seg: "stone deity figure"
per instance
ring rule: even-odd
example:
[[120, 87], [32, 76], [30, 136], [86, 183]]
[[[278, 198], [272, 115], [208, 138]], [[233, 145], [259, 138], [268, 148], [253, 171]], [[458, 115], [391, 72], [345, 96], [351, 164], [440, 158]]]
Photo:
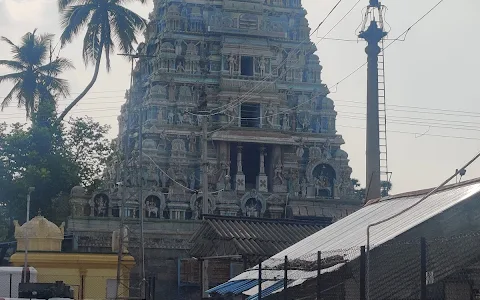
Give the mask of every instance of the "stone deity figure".
[[182, 125], [184, 121], [183, 117], [183, 113], [179, 111], [178, 113], [177, 111], [177, 116], [178, 124], [181, 125]]
[[317, 118], [315, 122], [315, 131], [316, 133], [320, 133], [321, 129], [321, 124], [319, 119]]
[[280, 66], [281, 62], [282, 64], [283, 58], [283, 54], [281, 49], [280, 48], [277, 52], [277, 54], [275, 60], [275, 64], [278, 66]]
[[304, 147], [303, 145], [299, 145], [296, 150], [296, 154], [298, 158], [303, 158], [304, 152], [305, 152]]
[[152, 213], [155, 218], [159, 217], [158, 216], [158, 208], [154, 200], [150, 201], [148, 201], [147, 199], [145, 208], [147, 215], [147, 217], [151, 217]]
[[311, 120], [310, 119], [309, 115], [306, 112], [303, 117], [302, 123], [302, 127], [304, 131], [307, 131], [309, 129]]
[[184, 123], [188, 124], [189, 125], [193, 125], [193, 121], [192, 116], [188, 113], [190, 112], [186, 111], [183, 114], [183, 119]]
[[173, 111], [170, 111], [168, 114], [168, 124], [174, 124], [174, 115]]
[[337, 181], [336, 178], [333, 178], [333, 185], [334, 189], [333, 193], [333, 197], [340, 197], [340, 185]]
[[306, 63], [306, 59], [305, 55], [303, 51], [300, 51], [299, 58], [299, 65], [303, 67]]
[[282, 129], [285, 130], [290, 130], [290, 123], [289, 114], [287, 113], [285, 113], [283, 117], [283, 122]]
[[158, 112], [157, 119], [159, 123], [163, 123], [165, 121], [164, 119], [163, 108], [159, 108]]
[[177, 71], [177, 72], [181, 73], [185, 72], [185, 69], [182, 62], [179, 62], [176, 69]]
[[182, 55], [182, 45], [183, 41], [181, 40], [177, 40], [175, 43], [175, 54], [178, 55]]
[[190, 182], [189, 186], [190, 190], [193, 190], [191, 191], [195, 190], [196, 178], [194, 172], [192, 172], [189, 178]]
[[196, 136], [194, 132], [192, 132], [189, 136], [188, 138], [189, 142], [189, 151], [192, 153], [196, 152]]
[[259, 65], [260, 69], [260, 75], [263, 76], [265, 75], [266, 67], [266, 62], [264, 57], [262, 56], [260, 59]]
[[277, 164], [275, 167], [274, 174], [274, 183], [277, 185], [283, 185], [284, 183], [283, 171], [283, 167], [281, 164]]
[[227, 111], [227, 115], [228, 117], [229, 123], [234, 122], [238, 117], [238, 105], [233, 105], [229, 107]]
[[171, 81], [168, 86], [169, 100], [170, 102], [174, 102], [176, 97], [176, 90], [175, 83], [172, 81]]
[[[160, 140], [163, 141], [163, 150], [166, 150], [167, 148], [168, 142], [168, 138], [166, 133], [164, 129], [161, 133], [160, 131], [159, 137], [160, 135]], [[159, 143], [159, 147], [161, 144], [162, 143]], [[162, 182], [164, 182], [163, 180]], [[163, 175], [163, 172], [162, 173]]]
[[298, 174], [297, 172], [293, 172], [291, 177], [290, 179], [291, 183], [291, 187], [293, 192], [295, 196], [298, 196], [300, 191], [300, 186], [298, 178]]
[[251, 202], [250, 200], [249, 202], [245, 207], [245, 212], [247, 217], [259, 217], [259, 204], [256, 202], [259, 200], [253, 200], [253, 198]]
[[327, 138], [327, 139], [323, 145], [322, 146], [322, 154], [325, 159], [329, 159], [331, 156], [331, 144], [330, 139]]
[[306, 197], [307, 195], [308, 184], [305, 178], [302, 178], [301, 183], [300, 181], [301, 194], [302, 192], [302, 197]]
[[270, 102], [265, 112], [265, 116], [264, 116], [268, 125], [271, 127], [275, 127], [274, 120], [275, 111], [271, 103]]
[[106, 201], [103, 196], [100, 196], [97, 200], [97, 215], [101, 215], [104, 216], [106, 211]]
[[187, 46], [187, 54], [195, 56], [199, 54], [198, 53], [197, 46], [192, 42], [190, 42]]
[[229, 74], [232, 75], [234, 74], [235, 68], [237, 62], [235, 56], [231, 55], [228, 58], [229, 70]]

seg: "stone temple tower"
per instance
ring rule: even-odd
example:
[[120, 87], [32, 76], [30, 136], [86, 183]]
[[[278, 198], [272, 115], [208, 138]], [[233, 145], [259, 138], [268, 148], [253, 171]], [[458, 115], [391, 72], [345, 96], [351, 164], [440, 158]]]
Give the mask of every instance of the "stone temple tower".
[[[139, 147], [137, 135], [142, 125], [142, 138], [143, 158], [141, 175], [148, 217], [175, 219], [197, 219], [202, 213], [202, 185], [209, 184], [208, 214], [278, 218], [287, 217], [331, 217], [336, 220], [345, 214], [345, 210], [327, 209], [352, 199], [351, 169], [348, 165], [348, 155], [339, 147], [345, 142], [337, 132], [335, 123], [336, 114], [333, 101], [327, 97], [329, 91], [321, 79], [321, 68], [315, 46], [309, 39], [310, 29], [300, 0], [261, 0], [185, 1], [157, 0], [151, 14], [145, 42], [139, 46], [138, 53], [146, 55], [136, 63], [132, 88], [127, 94], [127, 103], [123, 106], [119, 121], [119, 145], [122, 150], [128, 144], [128, 157], [134, 157]], [[202, 133], [201, 128], [202, 116], [197, 113], [199, 106], [210, 113], [208, 120], [208, 183], [202, 182], [201, 147]], [[113, 167], [109, 179], [112, 184], [133, 173]], [[134, 190], [139, 183], [136, 175], [132, 175], [126, 186]], [[132, 207], [133, 214], [139, 208]]]
[[[336, 129], [336, 114], [333, 101], [327, 97], [329, 91], [321, 79], [321, 68], [315, 46], [309, 39], [310, 29], [299, 0], [155, 0], [146, 35], [146, 41], [138, 47], [138, 60], [134, 70], [132, 87], [126, 94], [127, 101], [121, 110], [117, 142], [119, 153], [106, 170], [104, 188], [87, 195], [82, 187], [72, 189], [71, 202], [73, 211], [66, 228], [75, 235], [77, 251], [111, 252], [112, 228], [120, 229], [120, 209], [124, 198], [126, 223], [129, 228], [129, 251], [139, 261], [139, 216], [144, 216], [145, 257], [148, 274], [158, 275], [155, 293], [166, 299], [175, 299], [173, 285], [188, 268], [183, 265], [183, 259], [189, 259], [190, 239], [201, 224], [200, 217], [205, 214], [220, 215], [229, 220], [233, 217], [310, 220], [329, 224], [357, 210], [362, 202], [354, 196], [348, 157], [341, 147], [344, 141]], [[207, 155], [203, 157], [203, 121], [207, 120]], [[208, 199], [204, 204], [202, 189], [208, 184]], [[205, 120], [198, 111], [210, 112]]]

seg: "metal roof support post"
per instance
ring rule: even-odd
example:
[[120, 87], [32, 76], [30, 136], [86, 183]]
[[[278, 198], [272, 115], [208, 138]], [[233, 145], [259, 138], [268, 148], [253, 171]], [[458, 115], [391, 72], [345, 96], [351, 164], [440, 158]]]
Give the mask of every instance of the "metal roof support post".
[[321, 298], [321, 251], [318, 251], [317, 254], [317, 291], [317, 300], [320, 300]]
[[288, 256], [285, 256], [284, 267], [284, 279], [283, 283], [284, 295], [284, 300], [288, 300], [288, 293], [287, 289], [288, 281]]
[[424, 237], [422, 237], [420, 241], [420, 252], [421, 250], [420, 261], [421, 265], [420, 266], [420, 273], [421, 271], [420, 278], [421, 282], [420, 283], [420, 289], [421, 291], [420, 300], [427, 300], [427, 294], [426, 279], [427, 265], [426, 267], [427, 262], [426, 255], [426, 241]]
[[366, 263], [365, 246], [362, 246], [360, 250], [361, 251], [360, 256], [360, 300], [365, 300], [366, 298]]
[[262, 261], [260, 258], [259, 262], [259, 266], [258, 281], [258, 300], [262, 300]]
[[200, 273], [200, 300], [202, 300], [205, 292], [204, 285], [204, 279], [203, 281], [204, 274], [203, 265], [203, 261], [204, 260], [200, 259], [198, 261]]

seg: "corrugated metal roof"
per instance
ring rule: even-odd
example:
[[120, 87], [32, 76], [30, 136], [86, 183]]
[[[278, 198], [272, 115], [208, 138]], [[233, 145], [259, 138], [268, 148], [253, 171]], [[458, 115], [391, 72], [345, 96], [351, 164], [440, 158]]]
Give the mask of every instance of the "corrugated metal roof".
[[[430, 190], [423, 191], [408, 193], [371, 202], [360, 210], [352, 214], [308, 237], [275, 255], [263, 263], [262, 280], [269, 280], [276, 288], [272, 293], [280, 292], [284, 287], [273, 284], [283, 276], [283, 271], [275, 268], [282, 264], [284, 257], [288, 256], [289, 260], [301, 259], [315, 261], [317, 251], [322, 251], [322, 259], [337, 254], [339, 250], [356, 249], [348, 254], [348, 262], [360, 256], [359, 247], [366, 245], [366, 234], [368, 225], [385, 219], [396, 214], [418, 202]], [[480, 180], [476, 180], [447, 187], [426, 199], [407, 212], [377, 226], [371, 228], [370, 243], [371, 249], [391, 240], [435, 216], [470, 198], [480, 192]], [[289, 287], [303, 283], [306, 279], [316, 277], [316, 272], [297, 270], [288, 270], [288, 279], [294, 281], [289, 283]], [[249, 279], [253, 280], [258, 278], [258, 270], [251, 269], [233, 278], [230, 282]], [[340, 263], [321, 271], [327, 273], [339, 269], [344, 263]], [[252, 286], [251, 290], [256, 289]]]
[[[271, 256], [318, 231], [324, 227], [320, 224], [309, 222], [289, 220], [259, 219], [247, 219], [215, 217], [209, 217], [196, 232], [191, 240], [193, 244], [190, 254], [196, 257], [204, 257], [216, 255], [247, 255], [265, 257]], [[233, 245], [233, 247], [220, 247], [208, 241], [224, 241]], [[226, 253], [218, 253], [224, 249]]]

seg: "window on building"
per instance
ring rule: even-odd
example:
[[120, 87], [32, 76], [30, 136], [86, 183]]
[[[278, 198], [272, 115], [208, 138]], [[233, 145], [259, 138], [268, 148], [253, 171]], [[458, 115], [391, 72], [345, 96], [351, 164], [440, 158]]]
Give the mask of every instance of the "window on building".
[[171, 210], [170, 215], [170, 219], [175, 220], [185, 220], [185, 211], [175, 210]]
[[106, 282], [106, 299], [116, 299], [117, 297], [116, 293], [117, 283], [116, 279], [107, 279]]
[[254, 62], [253, 57], [249, 56], [242, 56], [241, 59], [241, 75], [246, 76], [253, 76], [254, 74]]
[[135, 217], [134, 213], [134, 209], [132, 208], [126, 208], [124, 209], [125, 217]]
[[259, 128], [260, 126], [260, 104], [246, 103], [245, 103], [241, 105], [241, 127], [250, 127]]

